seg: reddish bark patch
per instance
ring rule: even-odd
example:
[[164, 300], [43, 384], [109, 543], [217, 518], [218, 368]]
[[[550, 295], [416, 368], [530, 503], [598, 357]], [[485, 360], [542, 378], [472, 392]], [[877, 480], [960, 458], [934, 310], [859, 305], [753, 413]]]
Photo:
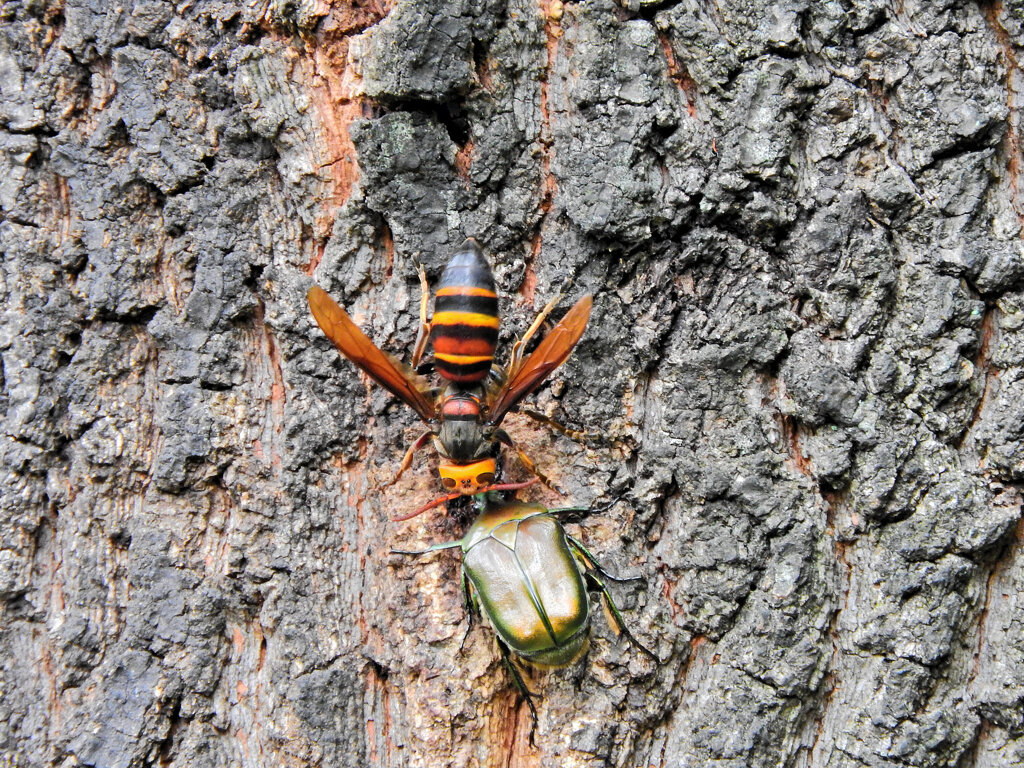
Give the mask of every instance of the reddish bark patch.
[[659, 569], [664, 580], [662, 586], [661, 592], [663, 597], [669, 606], [674, 621], [680, 615], [685, 615], [685, 608], [674, 600], [675, 583], [668, 577], [668, 567], [664, 564], [660, 564]]
[[281, 432], [286, 398], [282, 364], [280, 353], [276, 340], [268, 325], [264, 324], [264, 332], [268, 358], [270, 363], [273, 380], [271, 387], [271, 406], [275, 421], [274, 428], [276, 432]]
[[520, 286], [520, 293], [526, 302], [532, 304], [537, 281], [533, 266], [542, 248], [544, 225], [553, 207], [554, 198], [557, 191], [557, 182], [551, 171], [552, 158], [554, 153], [549, 100], [550, 82], [558, 52], [559, 40], [563, 33], [560, 23], [564, 9], [561, 0], [540, 0], [540, 10], [545, 20], [546, 47], [547, 59], [545, 73], [540, 83], [540, 100], [541, 126], [539, 139], [541, 154], [540, 200], [539, 205], [540, 217], [526, 262], [523, 279]]
[[762, 406], [775, 411], [775, 418], [780, 431], [782, 447], [786, 450], [787, 455], [786, 462], [798, 472], [808, 477], [813, 477], [813, 470], [810, 462], [802, 453], [801, 437], [799, 425], [792, 415], [783, 413], [779, 410], [777, 405], [784, 392], [780, 392], [780, 381], [769, 374], [765, 374], [761, 377], [762, 399]]
[[493, 90], [493, 77], [492, 72], [493, 62], [487, 58], [480, 58], [475, 63], [475, 72], [478, 82], [483, 89], [489, 92]]
[[982, 320], [979, 331], [979, 343], [978, 352], [973, 362], [976, 369], [982, 372], [982, 391], [971, 417], [960, 441], [959, 447], [963, 447], [972, 433], [982, 413], [990, 391], [993, 378], [998, 378], [998, 371], [992, 367], [990, 359], [990, 351], [995, 331], [995, 315], [998, 310], [990, 307], [986, 312]]
[[[1005, 587], [1004, 575], [1007, 569], [1013, 566], [1013, 558], [1001, 557], [994, 565], [986, 580], [983, 602], [979, 611], [977, 621], [978, 629], [977, 633], [978, 637], [974, 652], [971, 674], [971, 681], [977, 678], [980, 668], [982, 653], [985, 647], [987, 620], [993, 600], [1005, 600], [1010, 596], [1004, 592], [996, 596], [994, 586], [1001, 581]], [[1024, 541], [1024, 517], [1020, 517], [1018, 521], [1013, 538], [1005, 552], [1017, 552]], [[1014, 496], [1020, 513], [1020, 496], [1014, 492]]]
[[[350, 123], [366, 114], [368, 104], [365, 98], [355, 93], [352, 86], [354, 79], [348, 56], [350, 39], [380, 22], [391, 9], [391, 0], [372, 0], [366, 3], [351, 0], [332, 4], [314, 32], [301, 36], [305, 49], [296, 75], [304, 78], [311, 105], [315, 109], [321, 131], [321, 166], [328, 188], [324, 197], [322, 211], [315, 223], [315, 237], [321, 241], [329, 237], [337, 211], [348, 199], [359, 176], [356, 150], [349, 133]], [[323, 246], [319, 244], [304, 271], [308, 274], [314, 273], [323, 255]]]
[[664, 31], [658, 31], [658, 37], [666, 60], [669, 76], [682, 93], [686, 100], [688, 112], [691, 118], [696, 118], [696, 103], [697, 85], [685, 67], [678, 62], [668, 36]]
[[1014, 82], [1021, 70], [1011, 36], [1001, 23], [1000, 18], [1004, 12], [1002, 0], [995, 0], [981, 6], [986, 18], [994, 33], [1006, 66], [1007, 105], [1009, 110], [1008, 127], [1004, 141], [1004, 150], [1007, 156], [1007, 169], [1009, 178], [1011, 203], [1020, 220], [1024, 225], [1024, 209], [1019, 198], [1020, 178], [1022, 163], [1021, 128], [1018, 95], [1014, 89]]
[[813, 473], [809, 460], [802, 454], [802, 450], [799, 426], [791, 415], [781, 415], [779, 421], [785, 443], [789, 447], [788, 456], [788, 462], [792, 467], [805, 476], [812, 477]]
[[[531, 712], [525, 701], [521, 699], [509, 677], [509, 697], [507, 701], [508, 715], [498, 717], [498, 722], [505, 724], [501, 750], [491, 755], [495, 760], [488, 760], [487, 765], [502, 766], [506, 768], [541, 768], [541, 752], [529, 744], [529, 737], [533, 725]], [[528, 687], [532, 687], [527, 673], [523, 676]], [[536, 735], [538, 742], [543, 737], [538, 731]]]
[[475, 143], [470, 140], [460, 147], [457, 151], [455, 159], [455, 168], [460, 177], [468, 182], [470, 180], [469, 173], [472, 163], [472, 157]]
[[378, 239], [378, 246], [383, 250], [386, 266], [386, 278], [390, 280], [393, 273], [395, 249], [393, 236], [390, 228], [385, 225], [380, 232]]
[[[378, 722], [377, 718], [371, 717], [366, 720], [366, 728], [367, 748], [370, 754], [370, 765], [376, 765], [381, 764], [392, 765], [392, 741], [391, 736], [392, 728], [389, 686], [386, 677], [381, 675], [373, 664], [367, 666], [367, 688], [375, 699], [379, 700], [379, 710], [382, 715], [382, 722]], [[379, 751], [382, 747], [387, 758], [382, 764]]]
[[[274, 434], [282, 432], [287, 397], [280, 351], [271, 327], [265, 322], [265, 309], [262, 300], [257, 297], [257, 307], [255, 320], [258, 346], [267, 359], [271, 380], [269, 406]], [[276, 469], [281, 467], [281, 458], [274, 444], [277, 440], [272, 438], [270, 446], [270, 462]], [[252, 453], [260, 458], [265, 457], [260, 440], [255, 440]]]

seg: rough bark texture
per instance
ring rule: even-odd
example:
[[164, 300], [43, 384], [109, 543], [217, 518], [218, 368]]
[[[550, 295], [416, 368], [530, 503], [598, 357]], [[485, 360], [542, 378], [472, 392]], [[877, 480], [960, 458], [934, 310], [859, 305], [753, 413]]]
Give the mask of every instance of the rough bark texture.
[[[0, 536], [0, 764], [23, 766], [1012, 766], [1024, 763], [1024, 262], [1021, 189], [1024, 1], [732, 0], [728, 2], [381, 0], [232, 3], [228, 0], [9, 0], [0, 29], [2, 464]], [[388, 521], [439, 492], [428, 450], [398, 485], [379, 491], [419, 428], [413, 413], [342, 361], [310, 319], [303, 294], [313, 278], [346, 305], [382, 347], [407, 355], [416, 334], [419, 260], [434, 280], [456, 244], [472, 233], [490, 250], [503, 299], [503, 350], [571, 275], [568, 299], [592, 290], [596, 316], [571, 360], [536, 400], [542, 411], [615, 440], [584, 447], [513, 415], [507, 425], [576, 503], [597, 505], [577, 531], [612, 571], [647, 579], [614, 588], [636, 635], [663, 659], [656, 667], [595, 618], [590, 654], [570, 669], [529, 674], [542, 697], [536, 749], [487, 627], [467, 628], [453, 553], [415, 560], [389, 553], [458, 536], [458, 522], [441, 514], [400, 524]], [[565, 504], [535, 488], [523, 496]]]

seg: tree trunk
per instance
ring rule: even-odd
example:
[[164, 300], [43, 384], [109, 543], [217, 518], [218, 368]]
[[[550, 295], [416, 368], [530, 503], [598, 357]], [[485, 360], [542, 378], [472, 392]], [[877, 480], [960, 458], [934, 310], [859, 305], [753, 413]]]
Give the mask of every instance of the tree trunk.
[[[13, 0], [4, 4], [2, 34], [1, 319], [0, 766], [1015, 766], [1024, 762], [1024, 259], [1021, 191], [1024, 0], [658, 1], [415, 0], [220, 2]], [[402, 524], [391, 520], [440, 494], [434, 452], [425, 449], [397, 484], [381, 489], [422, 427], [413, 413], [341, 358], [313, 322], [304, 295], [313, 280], [326, 288], [382, 348], [408, 359], [418, 328], [419, 262], [434, 282], [459, 241], [475, 235], [493, 261], [503, 313], [499, 358], [551, 297], [595, 294], [594, 317], [576, 352], [531, 403], [552, 417], [605, 438], [580, 444], [513, 413], [505, 424], [566, 497], [535, 487], [520, 494], [550, 506], [592, 506], [574, 530], [612, 573], [644, 577], [611, 587], [635, 636], [661, 658], [655, 666], [595, 612], [589, 653], [572, 667], [524, 673], [539, 697], [536, 742], [487, 624], [467, 622], [456, 550], [417, 558], [391, 553], [460, 537], [467, 520], [440, 510]]]

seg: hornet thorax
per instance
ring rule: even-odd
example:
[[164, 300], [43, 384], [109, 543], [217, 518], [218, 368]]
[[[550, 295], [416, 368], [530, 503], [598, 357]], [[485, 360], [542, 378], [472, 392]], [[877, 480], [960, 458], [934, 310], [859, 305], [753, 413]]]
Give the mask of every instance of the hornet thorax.
[[491, 450], [490, 430], [484, 427], [484, 387], [475, 387], [467, 388], [456, 385], [449, 385], [445, 389], [440, 408], [440, 423], [437, 435], [440, 453], [450, 459], [456, 461], [469, 461], [481, 458], [488, 454]]

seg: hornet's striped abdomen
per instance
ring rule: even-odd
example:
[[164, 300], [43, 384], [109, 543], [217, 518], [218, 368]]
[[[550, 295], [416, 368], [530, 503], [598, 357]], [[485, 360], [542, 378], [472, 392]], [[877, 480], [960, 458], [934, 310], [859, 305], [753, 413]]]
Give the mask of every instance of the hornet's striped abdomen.
[[441, 376], [450, 381], [460, 383], [478, 382], [487, 376], [492, 364], [498, 336], [499, 321], [497, 297], [494, 279], [490, 267], [476, 241], [470, 238], [463, 243], [450, 260], [443, 273], [436, 294], [434, 313], [432, 320], [432, 337], [436, 370]]

